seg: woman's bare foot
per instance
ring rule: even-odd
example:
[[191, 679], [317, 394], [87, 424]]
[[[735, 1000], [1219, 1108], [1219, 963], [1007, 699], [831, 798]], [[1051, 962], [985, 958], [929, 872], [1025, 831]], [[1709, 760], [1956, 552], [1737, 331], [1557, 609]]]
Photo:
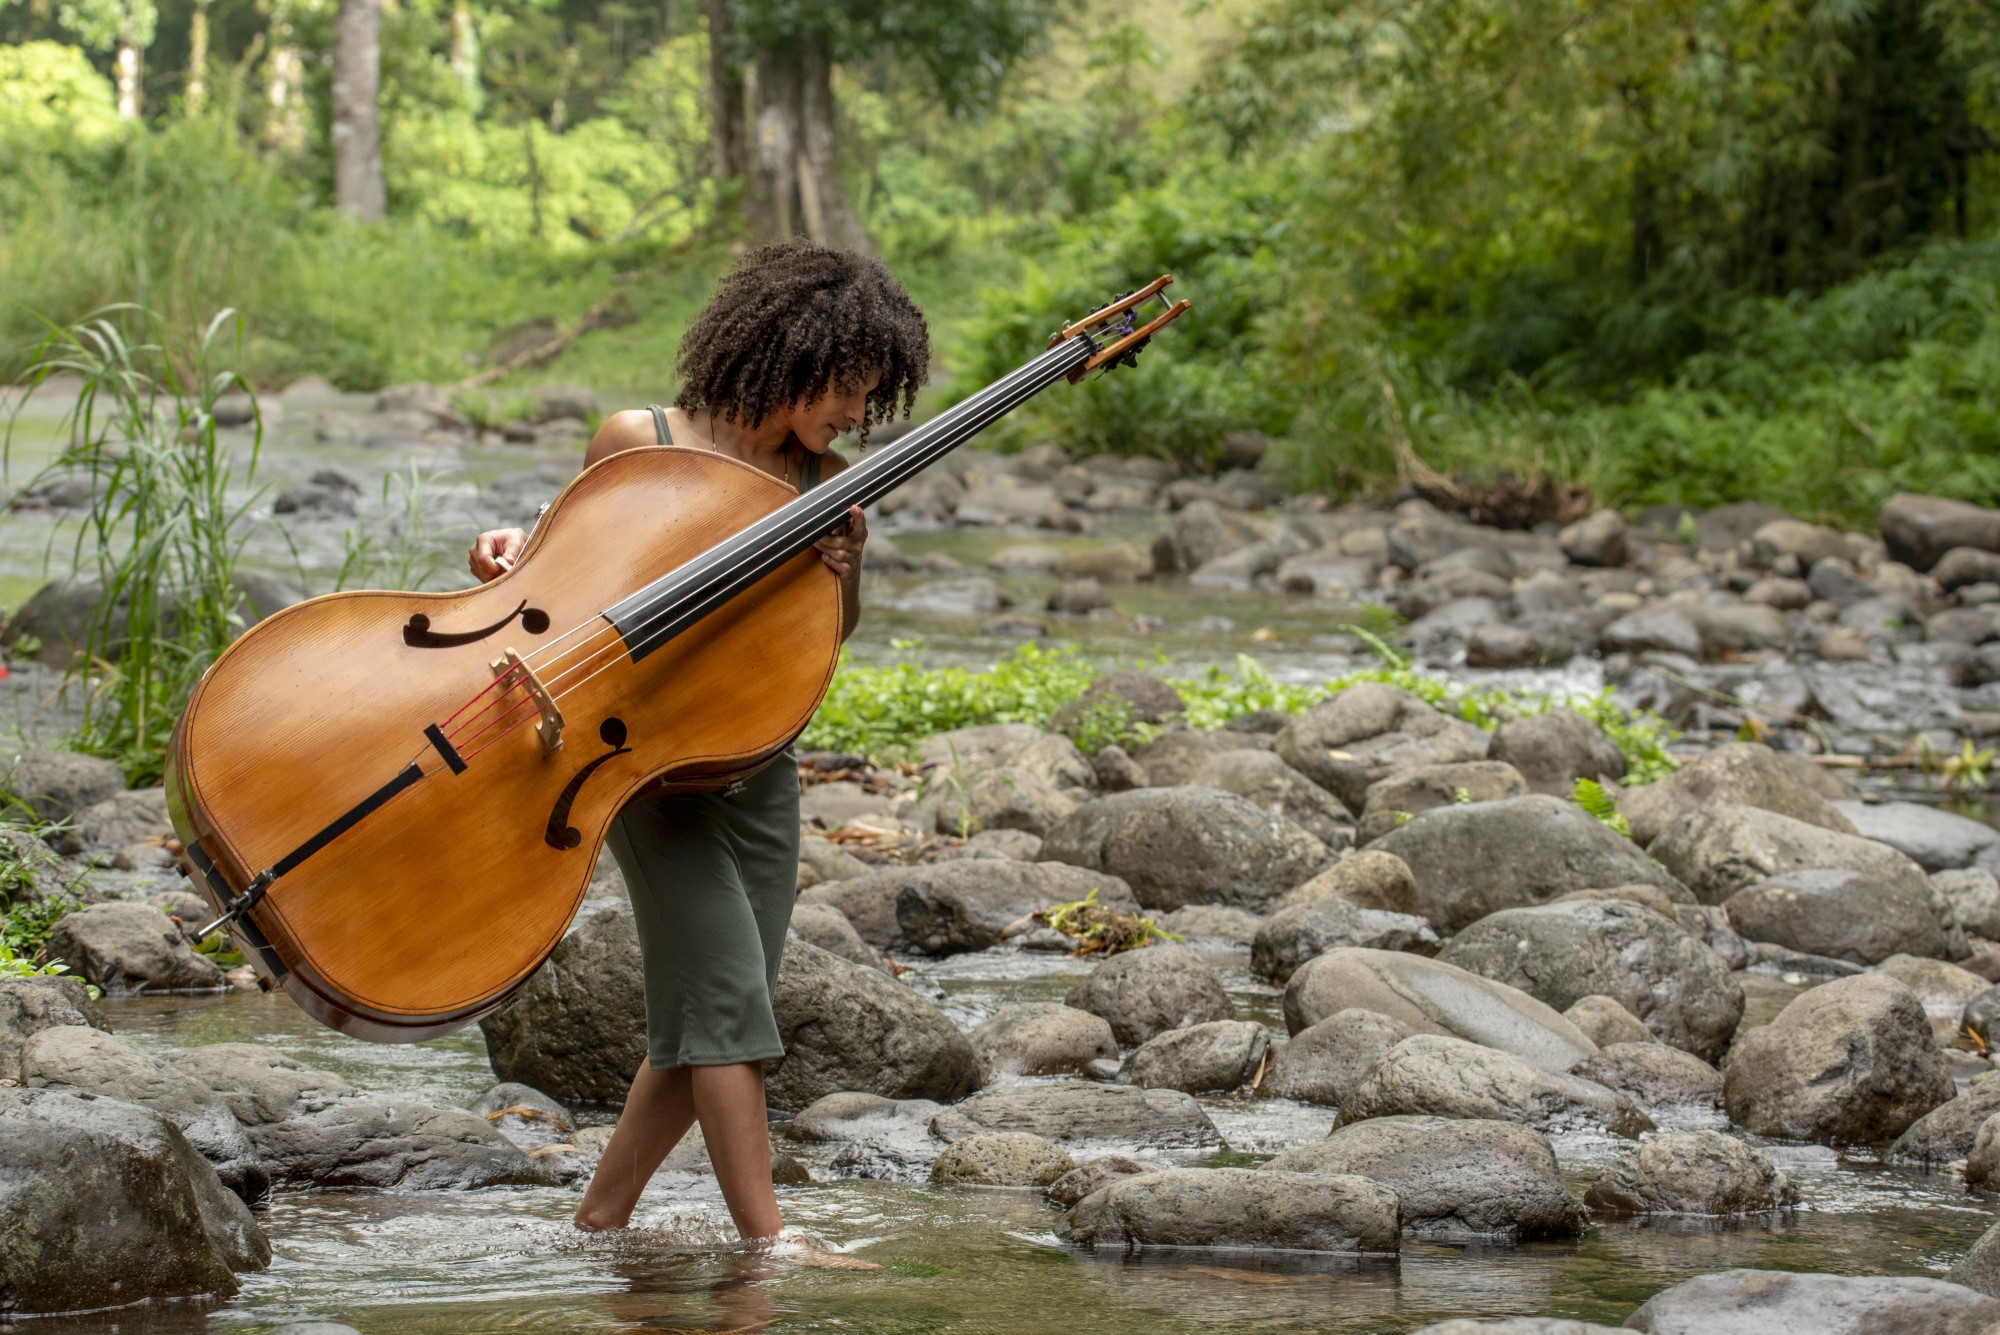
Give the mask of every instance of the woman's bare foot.
[[756, 1254], [787, 1263], [811, 1268], [853, 1271], [875, 1271], [881, 1268], [878, 1264], [843, 1253], [821, 1239], [800, 1229], [787, 1228], [769, 1237], [748, 1240], [747, 1244]]

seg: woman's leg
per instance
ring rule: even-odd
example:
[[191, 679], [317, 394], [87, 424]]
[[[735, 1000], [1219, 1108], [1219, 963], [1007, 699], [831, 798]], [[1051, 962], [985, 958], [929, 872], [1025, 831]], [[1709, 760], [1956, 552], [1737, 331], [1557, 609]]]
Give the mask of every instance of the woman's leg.
[[701, 1124], [704, 1142], [725, 1200], [741, 1237], [748, 1241], [777, 1235], [782, 1225], [769, 1167], [771, 1157], [762, 1066], [758, 1061], [722, 1065], [689, 1067], [693, 1109]]
[[[573, 1220], [577, 1228], [591, 1231], [625, 1228], [648, 1181], [696, 1119], [696, 1103], [688, 1067], [654, 1071], [648, 1061], [643, 1061], [635, 1074], [623, 1110]], [[764, 1115], [760, 1102], [758, 1110], [760, 1121]]]

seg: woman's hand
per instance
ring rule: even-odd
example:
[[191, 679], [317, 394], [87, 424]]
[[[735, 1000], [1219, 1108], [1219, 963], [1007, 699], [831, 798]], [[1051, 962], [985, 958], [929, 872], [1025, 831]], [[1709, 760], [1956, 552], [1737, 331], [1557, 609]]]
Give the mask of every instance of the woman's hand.
[[858, 506], [851, 506], [845, 523], [832, 534], [819, 540], [815, 545], [826, 565], [843, 579], [860, 566], [863, 548], [867, 540], [867, 524], [864, 511]]
[[483, 583], [491, 581], [512, 568], [526, 544], [527, 534], [522, 528], [502, 528], [481, 533], [473, 542], [469, 551], [468, 563], [471, 573]]

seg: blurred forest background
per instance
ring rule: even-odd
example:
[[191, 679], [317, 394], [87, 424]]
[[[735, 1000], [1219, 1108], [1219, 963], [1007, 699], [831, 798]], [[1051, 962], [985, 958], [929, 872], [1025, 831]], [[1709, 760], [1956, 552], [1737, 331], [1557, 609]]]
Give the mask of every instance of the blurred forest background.
[[1823, 518], [1866, 518], [1896, 488], [2000, 502], [2000, 5], [1984, 0], [1173, 0], [1137, 7], [1087, 0], [87, 0], [0, 0], [0, 334], [10, 350], [107, 302], [140, 301], [188, 327], [231, 305], [248, 320], [243, 372], [269, 387], [312, 373], [353, 389], [407, 381], [576, 382], [635, 398], [667, 395], [677, 332], [745, 240], [794, 232], [876, 250], [932, 312], [942, 366], [927, 412], [1027, 358], [1058, 323], [1164, 270], [1198, 305], [1131, 373], [1046, 398], [1007, 427], [1015, 441], [1152, 453], [1210, 467], [1229, 432], [1264, 432], [1292, 484], [1346, 496], [1392, 487], [1403, 440], [1440, 470], [1580, 480], [1616, 504], [1766, 499]]

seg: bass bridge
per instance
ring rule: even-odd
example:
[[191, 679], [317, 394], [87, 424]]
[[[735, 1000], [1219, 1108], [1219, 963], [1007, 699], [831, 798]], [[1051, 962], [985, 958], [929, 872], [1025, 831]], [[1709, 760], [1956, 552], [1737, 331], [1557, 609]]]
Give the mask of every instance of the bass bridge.
[[513, 647], [509, 646], [490, 666], [506, 691], [518, 687], [526, 693], [539, 712], [540, 718], [536, 730], [546, 751], [553, 752], [563, 747], [562, 732], [565, 725], [564, 717], [551, 694]]

